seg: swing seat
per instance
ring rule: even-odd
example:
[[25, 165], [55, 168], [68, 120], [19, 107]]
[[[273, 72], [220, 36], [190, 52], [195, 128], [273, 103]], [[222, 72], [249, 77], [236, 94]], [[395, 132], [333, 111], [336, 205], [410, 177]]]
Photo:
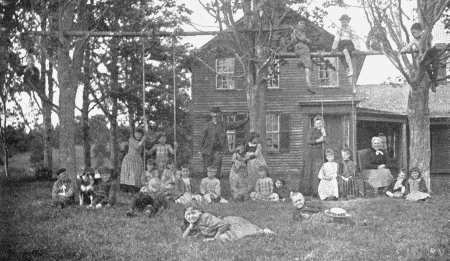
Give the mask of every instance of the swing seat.
[[364, 187], [363, 189], [363, 193], [365, 197], [368, 197], [370, 191], [373, 197], [374, 196], [376, 192], [373, 187], [368, 184], [367, 179], [367, 174], [366, 176], [367, 169], [366, 167], [368, 163], [368, 154], [372, 150], [368, 149], [364, 149], [357, 151], [358, 165], [360, 172], [360, 176], [363, 180]]

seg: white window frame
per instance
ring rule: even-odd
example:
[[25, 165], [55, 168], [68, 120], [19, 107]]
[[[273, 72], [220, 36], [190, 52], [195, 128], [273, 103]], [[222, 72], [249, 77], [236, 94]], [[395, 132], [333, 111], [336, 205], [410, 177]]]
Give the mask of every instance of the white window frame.
[[[227, 143], [228, 151], [233, 153], [236, 148], [236, 131], [234, 130], [227, 130]], [[235, 122], [236, 120], [236, 114], [223, 114], [222, 117], [222, 121], [225, 122]]]
[[[326, 66], [322, 63], [317, 64], [317, 75], [319, 83], [322, 87], [338, 87], [339, 85], [339, 62], [340, 62], [338, 57], [325, 57], [324, 60], [329, 60], [334, 65], [335, 65], [336, 70], [332, 70], [331, 68], [323, 69], [325, 68], [321, 66]], [[335, 83], [329, 84], [321, 84], [322, 80], [330, 79], [330, 75], [331, 76], [335, 74]], [[334, 63], [331, 61], [334, 60]], [[328, 77], [323, 77], [326, 76]]]
[[223, 58], [219, 59], [216, 59], [216, 89], [223, 90], [227, 90], [231, 89], [232, 90], [236, 88], [235, 83], [234, 76], [235, 62], [234, 58]]
[[[269, 113], [269, 111], [266, 115], [266, 138], [267, 150], [270, 151], [279, 151], [280, 149], [280, 114], [278, 113]], [[267, 140], [272, 140], [272, 141], [272, 145], [267, 144]], [[274, 128], [274, 120], [276, 120], [276, 128]], [[271, 124], [269, 126], [269, 119]], [[277, 144], [275, 148], [274, 144]], [[276, 140], [276, 143], [273, 142], [275, 140]], [[276, 139], [274, 139], [275, 135]]]
[[[268, 73], [267, 78], [267, 85], [268, 89], [279, 89], [280, 87], [280, 65], [279, 60], [275, 60], [275, 61], [271, 66], [270, 64]], [[275, 70], [270, 70], [273, 68], [275, 68]]]

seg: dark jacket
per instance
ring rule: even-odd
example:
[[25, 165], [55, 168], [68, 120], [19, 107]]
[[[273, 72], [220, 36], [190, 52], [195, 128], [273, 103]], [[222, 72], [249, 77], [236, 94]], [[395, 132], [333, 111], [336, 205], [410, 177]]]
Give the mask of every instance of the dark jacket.
[[378, 169], [378, 166], [384, 164], [386, 165], [386, 168], [391, 169], [395, 168], [395, 166], [390, 165], [388, 162], [388, 155], [386, 151], [385, 150], [381, 150], [381, 153], [382, 151], [383, 155], [376, 155], [376, 150], [372, 148], [368, 154], [367, 152], [367, 162], [366, 169]]
[[216, 135], [218, 136], [219, 147], [221, 152], [227, 152], [228, 147], [227, 142], [227, 130], [232, 130], [237, 128], [245, 124], [249, 120], [247, 119], [230, 123], [226, 122], [218, 122], [215, 124], [211, 121], [205, 124], [201, 135], [200, 142], [200, 149], [202, 154], [208, 154], [208, 155], [212, 154], [213, 149]]
[[110, 205], [114, 204], [116, 201], [116, 197], [118, 184], [116, 179], [109, 179], [109, 180], [105, 182], [102, 180], [100, 180], [96, 190], [95, 188], [95, 193], [96, 197], [101, 197], [107, 200]]

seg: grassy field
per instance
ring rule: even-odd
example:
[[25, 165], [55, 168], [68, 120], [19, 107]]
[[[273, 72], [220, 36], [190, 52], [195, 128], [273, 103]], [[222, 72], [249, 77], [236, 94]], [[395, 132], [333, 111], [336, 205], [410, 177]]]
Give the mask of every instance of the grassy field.
[[432, 183], [435, 190], [433, 201], [417, 203], [386, 198], [358, 199], [350, 201], [324, 202], [323, 208], [342, 207], [352, 215], [354, 225], [305, 221], [301, 222], [293, 222], [292, 217], [293, 208], [288, 203], [264, 203], [246, 202], [207, 206], [207, 211], [222, 217], [232, 215], [240, 216], [263, 228], [268, 228], [274, 231], [277, 235], [252, 237], [233, 242], [205, 242], [196, 238], [182, 239], [180, 227], [182, 223], [183, 207], [175, 205], [158, 216], [151, 219], [143, 215], [132, 218], [124, 216], [128, 206], [128, 197], [120, 192], [118, 204], [111, 209], [91, 210], [76, 205], [60, 210], [50, 207], [51, 182], [3, 182], [1, 189], [1, 203], [0, 260], [262, 260], [450, 260], [450, 200], [448, 179], [435, 178]]

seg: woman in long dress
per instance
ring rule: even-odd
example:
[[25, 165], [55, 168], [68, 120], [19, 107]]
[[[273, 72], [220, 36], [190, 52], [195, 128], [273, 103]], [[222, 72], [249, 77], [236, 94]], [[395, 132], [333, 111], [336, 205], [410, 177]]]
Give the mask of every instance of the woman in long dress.
[[250, 137], [245, 149], [246, 153], [246, 158], [248, 158], [247, 167], [248, 172], [247, 177], [248, 184], [251, 189], [249, 191], [253, 191], [257, 180], [259, 179], [258, 168], [262, 165], [266, 165], [266, 162], [262, 153], [261, 146], [259, 143], [260, 134], [255, 132], [251, 132]]
[[229, 216], [222, 219], [215, 216], [209, 213], [204, 212], [199, 206], [198, 204], [193, 203], [186, 209], [185, 214], [184, 226], [181, 228], [184, 230], [183, 235], [183, 239], [196, 232], [201, 234], [206, 237], [206, 241], [214, 240], [233, 241], [248, 236], [266, 234], [275, 234], [268, 229], [262, 229], [243, 218], [235, 216]]
[[318, 187], [319, 183], [318, 174], [321, 168], [324, 163], [324, 157], [323, 146], [326, 141], [326, 132], [324, 126], [324, 121], [322, 117], [316, 116], [314, 119], [314, 128], [310, 129], [308, 137], [308, 148], [305, 159], [303, 164], [302, 175], [300, 181], [300, 185], [299, 190], [303, 195], [310, 196], [318, 197]]
[[372, 186], [379, 196], [380, 195], [384, 194], [387, 190], [388, 187], [394, 180], [388, 165], [388, 156], [386, 151], [381, 149], [382, 145], [381, 138], [377, 137], [373, 137], [371, 141], [372, 146], [372, 150], [367, 155], [368, 159], [366, 175], [367, 182]]
[[146, 139], [145, 134], [143, 129], [137, 128], [134, 133], [134, 135], [131, 135], [129, 139], [128, 146], [129, 148], [127, 153], [123, 159], [121, 167], [120, 180], [120, 186], [121, 190], [133, 194], [138, 193], [142, 185], [141, 182], [142, 179], [141, 176], [144, 172], [143, 160], [141, 155], [144, 144]]

